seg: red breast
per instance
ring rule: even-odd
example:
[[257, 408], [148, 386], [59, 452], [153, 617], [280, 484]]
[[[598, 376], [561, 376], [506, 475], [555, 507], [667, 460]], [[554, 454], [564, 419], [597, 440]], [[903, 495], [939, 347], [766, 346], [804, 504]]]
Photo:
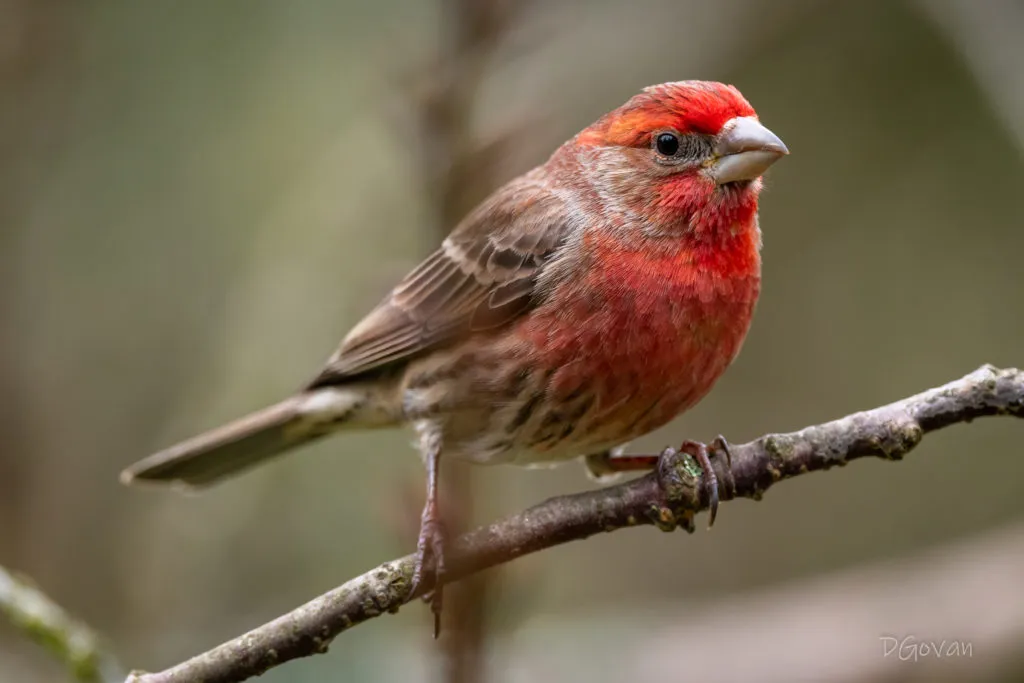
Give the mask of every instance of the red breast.
[[585, 244], [587, 267], [579, 279], [561, 284], [545, 303], [521, 322], [516, 333], [538, 365], [553, 371], [547, 399], [555, 403], [581, 390], [595, 393], [595, 401], [586, 418], [587, 425], [579, 425], [573, 433], [592, 444], [628, 439], [660, 426], [694, 404], [707, 393], [738, 352], [749, 327], [760, 286], [759, 236], [752, 212], [744, 224], [728, 226], [712, 244], [706, 240], [663, 240], [659, 248], [626, 246], [611, 235], [596, 234]]

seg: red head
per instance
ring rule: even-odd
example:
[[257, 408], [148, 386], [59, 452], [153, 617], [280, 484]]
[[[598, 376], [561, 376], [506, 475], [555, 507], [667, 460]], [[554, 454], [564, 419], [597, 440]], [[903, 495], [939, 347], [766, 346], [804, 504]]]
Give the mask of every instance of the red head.
[[578, 137], [579, 144], [612, 145], [627, 147], [650, 147], [653, 133], [664, 130], [676, 132], [682, 135], [692, 134], [710, 136], [717, 135], [726, 122], [736, 117], [756, 116], [755, 111], [735, 87], [715, 82], [685, 81], [650, 86], [617, 109], [604, 116]]
[[756, 112], [735, 87], [715, 82], [686, 81], [650, 86], [582, 132], [573, 140], [580, 159], [589, 158], [588, 164], [601, 167], [597, 175], [603, 194], [631, 213], [660, 223], [666, 220], [693, 223], [711, 202], [728, 214], [734, 209], [753, 216], [762, 173], [776, 160], [789, 152], [780, 139], [759, 123]]

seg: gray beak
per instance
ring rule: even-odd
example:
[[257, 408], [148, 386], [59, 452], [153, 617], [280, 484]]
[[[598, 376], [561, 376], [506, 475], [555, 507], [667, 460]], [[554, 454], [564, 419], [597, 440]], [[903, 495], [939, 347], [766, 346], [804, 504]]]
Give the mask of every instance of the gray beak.
[[718, 185], [743, 180], [752, 180], [758, 178], [775, 162], [781, 157], [789, 154], [787, 147], [778, 137], [753, 117], [738, 117], [726, 122], [714, 145], [714, 161], [710, 164], [709, 173]]

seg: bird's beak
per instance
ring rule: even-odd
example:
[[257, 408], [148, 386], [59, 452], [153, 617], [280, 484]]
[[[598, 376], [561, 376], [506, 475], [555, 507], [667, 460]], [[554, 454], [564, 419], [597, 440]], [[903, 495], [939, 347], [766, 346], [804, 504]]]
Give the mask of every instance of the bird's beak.
[[784, 143], [773, 133], [753, 117], [735, 117], [725, 124], [714, 145], [714, 154], [709, 170], [711, 176], [718, 185], [736, 181], [757, 179], [776, 161], [789, 153]]

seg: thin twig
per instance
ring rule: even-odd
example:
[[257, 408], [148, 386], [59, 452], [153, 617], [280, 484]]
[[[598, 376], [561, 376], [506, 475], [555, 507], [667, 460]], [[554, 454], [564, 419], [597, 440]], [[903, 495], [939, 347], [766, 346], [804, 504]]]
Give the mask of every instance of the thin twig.
[[75, 680], [85, 683], [102, 683], [122, 680], [125, 674], [112, 655], [105, 651], [98, 636], [87, 626], [73, 618], [28, 579], [14, 574], [0, 566], [0, 613], [4, 614], [14, 627], [49, 650], [68, 668]]
[[[752, 442], [731, 447], [731, 468], [718, 458], [714, 468], [723, 487], [723, 501], [739, 497], [759, 499], [775, 482], [869, 456], [898, 461], [919, 443], [924, 434], [950, 425], [992, 415], [1024, 416], [1024, 372], [984, 366], [966, 377], [891, 404], [791, 433], [766, 435]], [[701, 471], [689, 455], [675, 454], [663, 458], [657, 472], [615, 486], [552, 499], [461, 537], [453, 544], [448, 580], [454, 580], [536, 551], [603, 532], [641, 525], [654, 525], [668, 532], [679, 526], [693, 532], [695, 513], [707, 509]], [[333, 638], [350, 627], [399, 608], [419, 595], [409, 591], [414, 558], [410, 555], [385, 564], [248, 633], [160, 673], [133, 673], [128, 683], [229, 683], [246, 679], [295, 658], [325, 652]]]
[[[415, 80], [420, 92], [412, 98], [421, 140], [420, 170], [434, 218], [428, 224], [435, 240], [442, 241], [453, 226], [492, 189], [502, 155], [485, 153], [492, 144], [508, 144], [510, 136], [495, 138], [489, 145], [474, 134], [472, 122], [482, 80], [494, 54], [513, 27], [524, 3], [505, 0], [438, 0], [441, 16], [438, 53]], [[440, 643], [444, 661], [442, 680], [448, 683], [476, 683], [482, 681], [487, 640], [486, 618], [490, 594], [487, 575], [478, 575], [446, 592], [443, 625], [446, 636]], [[443, 517], [450, 533], [461, 533], [471, 528], [475, 506], [472, 468], [460, 462], [453, 467], [445, 465], [442, 478]]]

